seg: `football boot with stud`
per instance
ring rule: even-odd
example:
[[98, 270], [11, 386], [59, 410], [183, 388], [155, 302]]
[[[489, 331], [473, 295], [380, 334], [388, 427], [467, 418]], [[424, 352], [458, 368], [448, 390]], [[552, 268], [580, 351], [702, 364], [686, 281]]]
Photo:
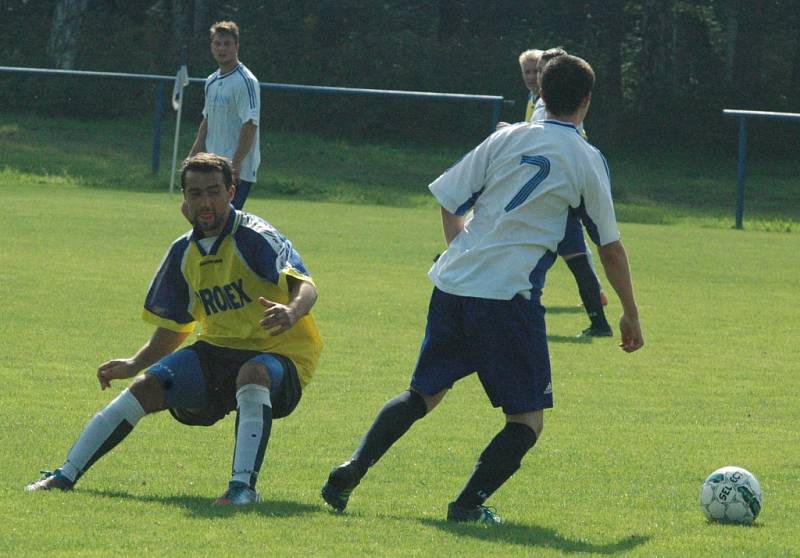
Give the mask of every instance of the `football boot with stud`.
[[39, 480], [29, 484], [25, 487], [25, 491], [30, 492], [41, 491], [58, 490], [65, 491], [72, 490], [74, 483], [67, 478], [59, 468], [54, 471], [49, 471], [45, 470], [41, 471], [42, 476]]
[[347, 505], [350, 496], [353, 490], [359, 484], [362, 474], [358, 465], [352, 461], [348, 461], [333, 469], [330, 474], [327, 481], [321, 490], [321, 495], [325, 502], [339, 512], [344, 511]]
[[455, 502], [451, 502], [448, 506], [447, 520], [451, 522], [468, 523], [473, 523], [487, 525], [495, 525], [503, 522], [501, 517], [493, 510], [484, 506], [478, 506], [471, 508], [461, 506]]
[[259, 493], [249, 487], [247, 483], [236, 481], [230, 481], [228, 488], [225, 493], [214, 501], [213, 505], [227, 505], [242, 506], [254, 504], [261, 501], [261, 497]]

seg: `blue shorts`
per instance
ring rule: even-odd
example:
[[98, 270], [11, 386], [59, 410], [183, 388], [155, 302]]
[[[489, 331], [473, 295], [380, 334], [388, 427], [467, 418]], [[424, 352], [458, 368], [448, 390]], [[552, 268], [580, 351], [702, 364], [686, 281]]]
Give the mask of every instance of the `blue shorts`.
[[564, 256], [573, 254], [586, 253], [587, 249], [580, 217], [576, 210], [570, 209], [567, 220], [564, 237], [557, 247], [557, 252], [559, 256]]
[[242, 210], [251, 189], [253, 182], [239, 180], [236, 185], [236, 189], [234, 197], [231, 203], [237, 210]]
[[166, 406], [178, 421], [193, 425], [212, 425], [236, 408], [236, 377], [241, 366], [248, 362], [256, 362], [266, 366], [270, 379], [270, 392], [274, 419], [286, 416], [295, 408], [301, 396], [299, 377], [291, 360], [281, 355], [216, 347], [204, 342], [198, 342], [162, 358], [145, 372], [158, 378], [164, 390]]
[[452, 386], [456, 381], [476, 372], [493, 406], [502, 408], [506, 414], [516, 414], [553, 407], [550, 366], [543, 307], [536, 301], [527, 300], [519, 295], [508, 301], [455, 296], [434, 288], [429, 307], [427, 325], [418, 360], [412, 378], [411, 387], [426, 395], [432, 395]]

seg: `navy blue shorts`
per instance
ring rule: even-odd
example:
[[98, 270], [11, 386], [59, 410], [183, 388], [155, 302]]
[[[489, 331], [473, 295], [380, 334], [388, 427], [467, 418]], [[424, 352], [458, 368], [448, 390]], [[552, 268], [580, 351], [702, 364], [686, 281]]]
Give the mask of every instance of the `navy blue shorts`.
[[527, 300], [519, 295], [508, 301], [455, 296], [434, 288], [429, 307], [426, 331], [411, 383], [412, 388], [426, 395], [432, 395], [452, 386], [456, 381], [476, 372], [493, 406], [502, 408], [506, 414], [516, 414], [553, 407], [550, 366], [543, 307], [536, 301]]
[[299, 402], [303, 392], [296, 369], [291, 360], [281, 355], [219, 347], [200, 341], [164, 357], [148, 369], [147, 373], [158, 378], [164, 390], [166, 404], [173, 417], [184, 424], [208, 426], [215, 423], [236, 408], [236, 378], [241, 367], [248, 361], [257, 362], [265, 366], [270, 377], [270, 389], [273, 418], [281, 418], [291, 413]]
[[236, 186], [236, 191], [233, 199], [231, 203], [237, 210], [242, 210], [245, 203], [250, 192], [253, 182], [243, 180], [239, 180]]
[[573, 254], [586, 253], [587, 248], [584, 236], [583, 228], [580, 217], [577, 211], [570, 210], [568, 215], [564, 238], [560, 242], [557, 247], [557, 252], [559, 256], [564, 256]]

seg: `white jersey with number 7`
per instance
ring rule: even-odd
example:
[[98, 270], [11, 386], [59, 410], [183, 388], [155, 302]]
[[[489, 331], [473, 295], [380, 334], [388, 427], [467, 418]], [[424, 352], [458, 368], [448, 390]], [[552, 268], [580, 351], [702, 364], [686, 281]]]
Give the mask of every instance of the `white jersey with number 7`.
[[541, 294], [546, 272], [553, 263], [557, 245], [564, 235], [569, 208], [583, 207], [587, 216], [597, 227], [601, 246], [617, 240], [619, 236], [612, 199], [609, 170], [603, 154], [583, 138], [572, 124], [551, 120], [523, 123], [502, 128], [490, 136], [428, 186], [443, 208], [456, 215], [464, 215], [471, 210], [464, 228], [430, 270], [429, 277], [439, 289], [454, 295], [503, 300], [509, 300], [518, 294], [528, 298]]

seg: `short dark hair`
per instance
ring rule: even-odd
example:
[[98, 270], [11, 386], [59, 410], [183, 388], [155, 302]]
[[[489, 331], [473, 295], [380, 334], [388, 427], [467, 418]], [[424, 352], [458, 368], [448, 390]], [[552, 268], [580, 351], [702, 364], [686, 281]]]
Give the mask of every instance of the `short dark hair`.
[[239, 27], [234, 21], [220, 21], [213, 24], [210, 28], [210, 39], [217, 33], [233, 37], [236, 43], [239, 44]]
[[181, 172], [180, 176], [181, 184], [181, 190], [185, 189], [185, 179], [186, 175], [189, 171], [193, 171], [205, 173], [221, 172], [226, 189], [230, 190], [233, 183], [233, 177], [231, 163], [227, 158], [211, 153], [199, 153], [191, 157], [186, 158], [181, 165]]
[[545, 65], [540, 84], [547, 111], [553, 115], [560, 116], [570, 115], [576, 112], [584, 98], [592, 92], [595, 79], [595, 75], [590, 65], [585, 60], [569, 54], [555, 57]]
[[540, 67], [544, 67], [545, 64], [551, 60], [557, 57], [567, 55], [567, 51], [561, 46], [552, 48], [543, 51], [539, 59], [539, 63]]

